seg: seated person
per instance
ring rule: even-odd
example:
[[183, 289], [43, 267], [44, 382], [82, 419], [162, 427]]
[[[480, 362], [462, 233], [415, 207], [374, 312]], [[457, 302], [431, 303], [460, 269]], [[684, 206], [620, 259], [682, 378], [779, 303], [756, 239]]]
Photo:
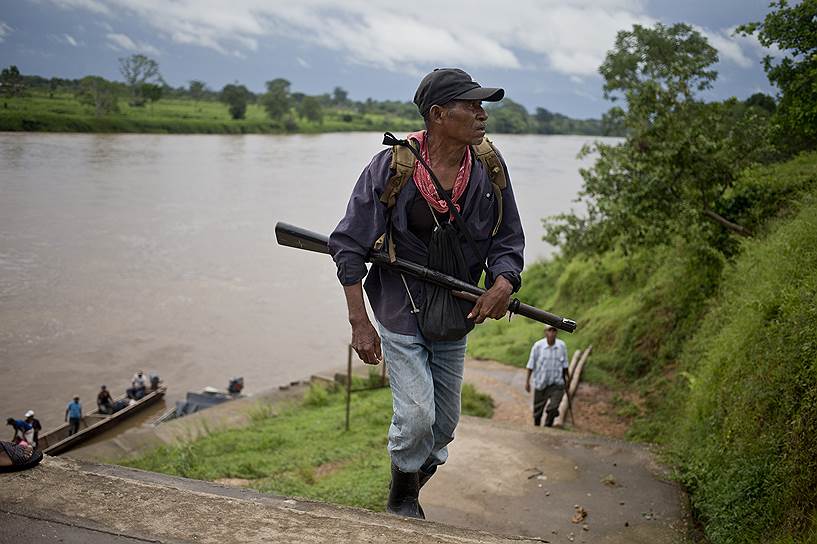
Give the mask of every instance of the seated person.
[[100, 413], [109, 414], [113, 413], [113, 400], [111, 396], [109, 391], [107, 390], [106, 385], [102, 385], [99, 394], [98, 392], [97, 402], [98, 408]]
[[127, 396], [132, 399], [137, 400], [141, 399], [145, 395], [147, 383], [146, 379], [142, 370], [139, 370], [134, 376], [132, 380], [131, 387], [127, 391]]

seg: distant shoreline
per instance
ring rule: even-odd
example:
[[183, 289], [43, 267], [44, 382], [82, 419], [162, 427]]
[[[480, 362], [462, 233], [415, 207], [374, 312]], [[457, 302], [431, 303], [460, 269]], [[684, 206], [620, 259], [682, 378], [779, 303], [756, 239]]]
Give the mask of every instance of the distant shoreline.
[[[243, 119], [231, 119], [226, 104], [213, 100], [194, 101], [186, 98], [169, 98], [138, 107], [132, 106], [119, 99], [113, 109], [97, 116], [92, 107], [79, 101], [75, 95], [67, 92], [49, 93], [37, 90], [22, 96], [0, 99], [0, 131], [7, 132], [94, 133], [197, 134], [306, 134], [390, 131], [400, 134], [423, 129], [423, 122], [418, 115], [408, 115], [404, 113], [360, 110], [350, 107], [325, 108], [317, 121], [300, 116], [294, 109], [280, 119], [271, 120], [262, 105], [255, 103], [248, 104]], [[568, 120], [572, 123], [549, 128], [544, 132], [528, 127], [524, 130], [502, 130], [503, 124], [498, 118], [492, 128], [489, 116], [489, 132], [493, 134], [503, 133], [522, 134], [601, 136], [594, 121]]]

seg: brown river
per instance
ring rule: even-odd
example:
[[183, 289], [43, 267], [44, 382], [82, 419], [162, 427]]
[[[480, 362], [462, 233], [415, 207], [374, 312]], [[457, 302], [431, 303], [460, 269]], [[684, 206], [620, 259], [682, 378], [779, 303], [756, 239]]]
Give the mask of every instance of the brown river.
[[[79, 394], [85, 410], [93, 409], [100, 384], [121, 395], [136, 369], [157, 372], [168, 387], [167, 404], [207, 385], [225, 388], [231, 375], [244, 376], [247, 392], [259, 391], [344, 365], [349, 332], [342, 292], [330, 257], [276, 246], [274, 224], [282, 220], [328, 235], [343, 213], [349, 193], [362, 168], [381, 147], [379, 133], [276, 136], [0, 134], [0, 418], [17, 417], [32, 408], [47, 430], [61, 423], [68, 400]], [[542, 241], [540, 218], [571, 209], [581, 185], [576, 154], [591, 137], [497, 135], [494, 139], [508, 163], [527, 237], [526, 262], [549, 255], [552, 249]], [[10, 426], [0, 437], [11, 438]]]

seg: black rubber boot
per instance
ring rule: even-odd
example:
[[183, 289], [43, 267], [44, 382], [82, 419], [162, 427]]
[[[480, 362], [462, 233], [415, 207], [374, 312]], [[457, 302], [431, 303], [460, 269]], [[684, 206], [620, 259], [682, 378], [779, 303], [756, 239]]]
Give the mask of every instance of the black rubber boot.
[[[427, 473], [421, 469], [418, 473], [418, 495], [423, 486], [429, 481], [436, 471], [436, 466], [435, 468], [435, 472]], [[419, 503], [419, 496], [418, 499], [418, 507], [419, 513], [422, 519], [426, 519], [425, 518], [424, 512], [422, 507]]]
[[403, 517], [407, 517], [420, 519], [424, 519], [418, 504], [419, 486], [419, 479], [418, 472], [408, 473], [400, 471], [393, 463], [391, 469], [391, 474], [392, 478], [387, 506], [387, 512]]

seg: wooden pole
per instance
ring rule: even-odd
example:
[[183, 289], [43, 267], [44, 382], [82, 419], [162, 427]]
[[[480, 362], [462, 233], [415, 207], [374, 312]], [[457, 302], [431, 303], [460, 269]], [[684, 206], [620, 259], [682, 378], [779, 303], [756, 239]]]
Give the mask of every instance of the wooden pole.
[[352, 347], [350, 343], [348, 346], [347, 361], [347, 369], [346, 392], [346, 413], [345, 430], [349, 432], [350, 426], [350, 413], [351, 395], [352, 373]]
[[592, 350], [592, 345], [583, 351], [580, 350], [575, 353], [569, 369], [570, 379], [570, 384], [567, 383], [565, 395], [562, 399], [559, 408], [559, 414], [554, 421], [554, 426], [559, 427], [563, 427], [566, 420], [568, 403], [567, 394], [573, 400], [579, 383], [582, 370], [584, 365]]

